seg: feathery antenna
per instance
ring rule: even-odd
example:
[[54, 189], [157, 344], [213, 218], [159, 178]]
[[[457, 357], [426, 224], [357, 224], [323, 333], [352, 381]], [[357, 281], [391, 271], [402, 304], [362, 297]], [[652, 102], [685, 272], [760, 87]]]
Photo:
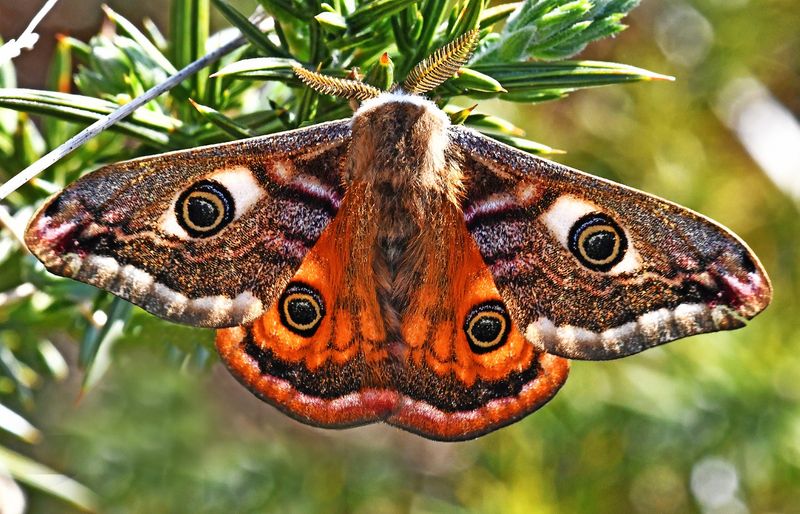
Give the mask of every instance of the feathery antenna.
[[327, 94], [353, 100], [362, 101], [379, 96], [382, 91], [377, 88], [361, 82], [331, 77], [296, 66], [293, 71], [301, 81], [319, 93]]
[[412, 94], [420, 94], [430, 91], [454, 75], [457, 70], [467, 62], [471, 55], [477, 42], [480, 31], [476, 29], [468, 32], [448, 44], [437, 50], [430, 56], [422, 61], [413, 68], [402, 85], [403, 90]]
[[[455, 40], [440, 48], [413, 68], [400, 88], [407, 93], [414, 94], [422, 94], [433, 89], [454, 75], [456, 71], [468, 61], [478, 40], [480, 31], [476, 29], [464, 34]], [[357, 101], [362, 101], [379, 96], [383, 92], [375, 87], [358, 81], [331, 77], [296, 66], [294, 70], [295, 75], [305, 84], [318, 92]]]

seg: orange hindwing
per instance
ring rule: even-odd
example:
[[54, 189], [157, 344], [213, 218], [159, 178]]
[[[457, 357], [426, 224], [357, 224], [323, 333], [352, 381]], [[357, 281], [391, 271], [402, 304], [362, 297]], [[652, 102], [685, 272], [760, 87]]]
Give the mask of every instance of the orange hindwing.
[[234, 375], [257, 395], [297, 419], [317, 426], [340, 427], [383, 421], [434, 439], [455, 440], [475, 437], [512, 422], [546, 403], [566, 380], [569, 365], [565, 359], [536, 352], [510, 320], [494, 282], [456, 208], [445, 202], [442, 216], [418, 236], [424, 266], [402, 318], [401, 341], [391, 341], [381, 314], [372, 267], [376, 229], [371, 211], [375, 207], [366, 190], [355, 188], [349, 192], [336, 218], [305, 259], [282, 296], [251, 326], [219, 330], [217, 338], [218, 351]]

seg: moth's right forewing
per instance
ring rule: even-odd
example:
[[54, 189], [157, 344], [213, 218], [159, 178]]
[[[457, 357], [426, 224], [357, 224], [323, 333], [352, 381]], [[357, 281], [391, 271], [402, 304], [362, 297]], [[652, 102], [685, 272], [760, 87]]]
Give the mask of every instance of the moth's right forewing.
[[468, 229], [475, 239], [515, 323], [533, 345], [543, 351], [575, 359], [609, 359], [625, 356], [678, 338], [700, 333], [738, 328], [769, 305], [772, 285], [754, 253], [733, 233], [704, 216], [654, 196], [589, 175], [519, 151], [458, 126], [451, 129], [451, 139], [460, 150], [468, 186], [463, 209]]

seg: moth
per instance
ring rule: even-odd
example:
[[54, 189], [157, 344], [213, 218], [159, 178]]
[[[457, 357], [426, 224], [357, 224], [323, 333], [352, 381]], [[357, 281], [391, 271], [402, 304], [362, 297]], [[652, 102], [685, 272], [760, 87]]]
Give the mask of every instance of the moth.
[[322, 427], [346, 427], [381, 421], [436, 440], [459, 440], [477, 437], [522, 418], [550, 400], [567, 379], [570, 359], [602, 360], [623, 357], [689, 335], [741, 327], [770, 303], [772, 285], [755, 255], [731, 232], [701, 215], [658, 198], [513, 149], [462, 126], [457, 126], [424, 94], [446, 80], [469, 59], [478, 34], [461, 36], [419, 64], [403, 83], [386, 92], [357, 81], [327, 77], [298, 67], [297, 75], [313, 89], [361, 102], [353, 117], [273, 135], [122, 162], [88, 174], [45, 203], [32, 218], [25, 236], [30, 251], [52, 272], [100, 287], [170, 321], [217, 329], [216, 348], [231, 373], [253, 393], [299, 421]]

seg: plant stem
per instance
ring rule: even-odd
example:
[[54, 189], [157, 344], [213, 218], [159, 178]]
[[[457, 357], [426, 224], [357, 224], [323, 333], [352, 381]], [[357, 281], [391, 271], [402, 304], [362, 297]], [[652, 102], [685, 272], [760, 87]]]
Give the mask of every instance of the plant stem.
[[181, 83], [185, 79], [244, 44], [246, 40], [242, 37], [238, 37], [191, 63], [164, 81], [108, 115], [101, 118], [20, 172], [0, 187], [0, 200], [4, 199], [10, 194], [58, 161], [119, 121], [131, 114], [140, 107]]

